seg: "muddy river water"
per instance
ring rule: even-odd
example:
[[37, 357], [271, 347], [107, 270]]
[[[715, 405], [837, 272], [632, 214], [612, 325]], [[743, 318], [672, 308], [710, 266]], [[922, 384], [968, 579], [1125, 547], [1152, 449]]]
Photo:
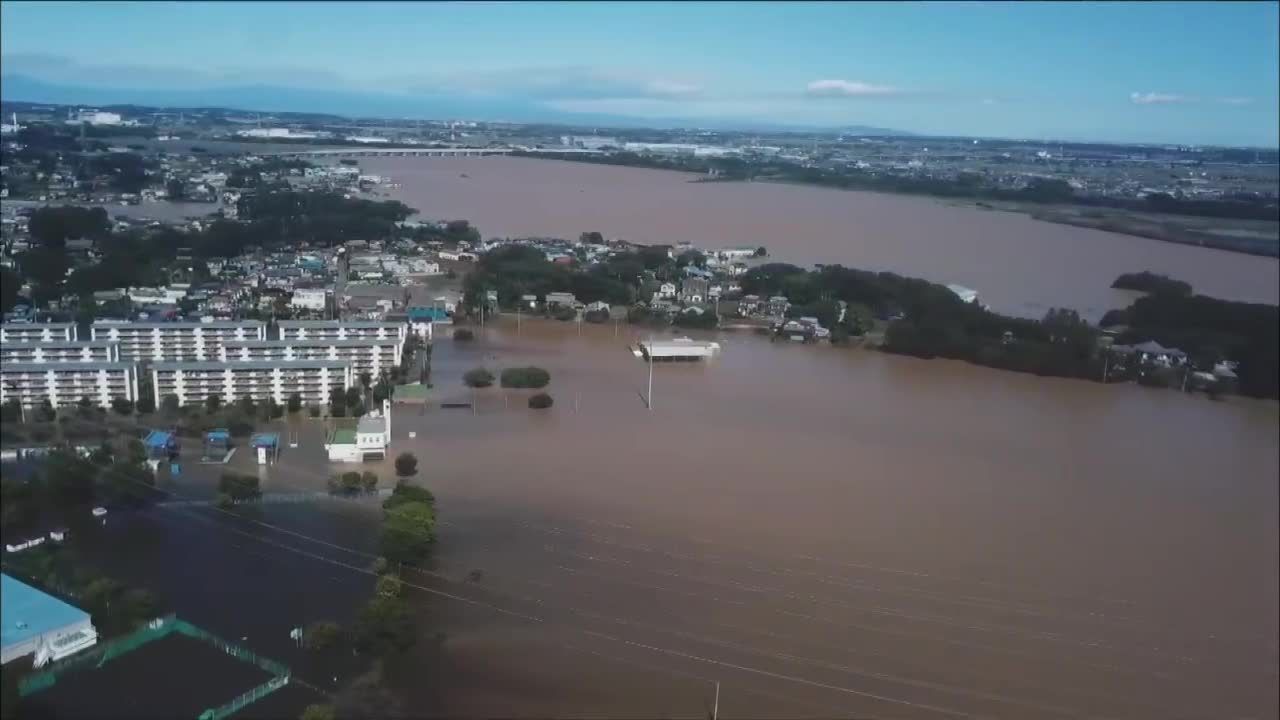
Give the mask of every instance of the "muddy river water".
[[[720, 682], [720, 717], [827, 718], [1043, 717], [1266, 718], [1277, 713], [1278, 459], [1277, 404], [1027, 376], [943, 361], [924, 361], [859, 350], [785, 345], [745, 333], [721, 333], [722, 353], [709, 363], [656, 366], [652, 410], [645, 408], [646, 366], [627, 351], [632, 329], [501, 318], [471, 344], [439, 339], [432, 364], [437, 400], [475, 400], [473, 409], [396, 407], [391, 454], [412, 450], [420, 460], [419, 480], [436, 492], [442, 520], [438, 548], [426, 569], [405, 572], [427, 631], [419, 648], [389, 673], [414, 716], [706, 717]], [[370, 589], [376, 503], [270, 505], [239, 521], [204, 510], [157, 509], [125, 523], [104, 555], [123, 573], [146, 577], [180, 613], [316, 675], [286, 638], [289, 627], [329, 616], [345, 620]], [[267, 491], [320, 490], [333, 467], [322, 458], [320, 421], [294, 421], [300, 445], [260, 472]], [[555, 407], [531, 412], [520, 392], [491, 389], [471, 395], [459, 380], [467, 368], [527, 364], [550, 369]], [[219, 469], [189, 463], [172, 488], [206, 498]], [[375, 467], [385, 480], [394, 474], [389, 461]], [[232, 463], [250, 472], [247, 454]]]
[[386, 192], [433, 219], [469, 219], [488, 237], [541, 235], [574, 238], [586, 230], [641, 243], [691, 242], [702, 248], [765, 245], [778, 261], [800, 264], [831, 263], [872, 270], [887, 270], [944, 283], [957, 283], [978, 290], [984, 302], [1003, 312], [1040, 318], [1050, 307], [1069, 307], [1096, 321], [1108, 309], [1128, 305], [1132, 296], [1109, 288], [1119, 273], [1149, 270], [1189, 281], [1198, 293], [1231, 299], [1276, 304], [1280, 299], [1280, 260], [1036, 221], [1025, 215], [951, 206], [928, 198], [846, 191], [770, 183], [690, 183], [696, 176], [673, 172], [526, 158], [361, 158], [362, 171], [387, 176], [401, 187]]

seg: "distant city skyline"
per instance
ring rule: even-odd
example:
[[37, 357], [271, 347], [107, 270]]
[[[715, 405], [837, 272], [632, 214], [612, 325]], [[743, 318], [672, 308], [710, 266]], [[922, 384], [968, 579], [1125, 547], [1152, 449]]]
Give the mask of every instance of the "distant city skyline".
[[1276, 147], [1280, 140], [1280, 4], [1274, 3], [743, 3], [44, 3], [0, 4], [4, 100], [93, 104], [218, 105], [249, 110], [590, 124], [823, 127], [871, 126], [929, 135]]

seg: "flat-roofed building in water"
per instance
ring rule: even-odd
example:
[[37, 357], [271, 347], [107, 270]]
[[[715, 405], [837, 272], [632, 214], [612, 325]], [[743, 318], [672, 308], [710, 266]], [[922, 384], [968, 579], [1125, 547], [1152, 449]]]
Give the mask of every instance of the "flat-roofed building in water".
[[120, 357], [127, 360], [172, 361], [211, 361], [219, 359], [222, 343], [233, 340], [261, 340], [266, 338], [266, 324], [261, 321], [248, 320], [244, 321], [183, 322], [130, 322], [124, 323], [101, 321], [93, 323], [91, 330], [92, 340], [116, 342], [120, 347]]
[[136, 401], [138, 397], [138, 380], [136, 364], [128, 362], [6, 362], [0, 363], [0, 403], [16, 398], [23, 406], [35, 407], [47, 400], [55, 407], [75, 405], [84, 397], [100, 407], [109, 408], [113, 399]]
[[282, 320], [277, 322], [282, 340], [300, 339], [315, 340], [382, 339], [397, 339], [403, 342], [407, 336], [408, 326], [406, 322], [382, 321], [293, 320]]
[[78, 339], [78, 331], [75, 323], [6, 323], [0, 324], [0, 342], [39, 342], [74, 341]]
[[47, 342], [0, 342], [0, 361], [40, 363], [49, 362], [115, 362], [120, 360], [119, 348], [117, 344], [103, 341], [51, 341]]
[[96, 644], [98, 636], [89, 614], [65, 602], [5, 574], [0, 574], [0, 617], [0, 664], [7, 664], [19, 658], [34, 654], [37, 667], [63, 658]]
[[180, 405], [202, 403], [211, 395], [217, 395], [226, 405], [246, 397], [258, 401], [271, 400], [284, 406], [295, 392], [309, 405], [328, 404], [335, 393], [343, 392], [353, 384], [353, 372], [349, 362], [329, 360], [264, 360], [229, 362], [158, 362], [151, 366], [152, 379], [156, 397], [161, 400], [168, 395], [176, 396]]

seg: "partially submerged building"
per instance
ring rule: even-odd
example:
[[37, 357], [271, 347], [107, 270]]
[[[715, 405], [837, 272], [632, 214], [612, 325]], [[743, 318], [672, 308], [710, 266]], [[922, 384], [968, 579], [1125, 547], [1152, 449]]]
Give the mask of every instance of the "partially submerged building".
[[51, 661], [55, 661], [97, 644], [98, 634], [89, 614], [65, 602], [5, 574], [0, 574], [0, 624], [0, 664], [7, 664], [19, 658], [35, 654], [34, 664], [38, 667]]

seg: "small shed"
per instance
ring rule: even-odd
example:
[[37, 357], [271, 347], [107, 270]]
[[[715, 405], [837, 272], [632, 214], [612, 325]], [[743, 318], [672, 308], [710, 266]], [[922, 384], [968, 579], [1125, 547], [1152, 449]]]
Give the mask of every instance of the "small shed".
[[170, 431], [153, 430], [142, 440], [148, 458], [155, 460], [166, 460], [177, 455], [179, 446], [176, 434]]
[[220, 428], [208, 431], [204, 435], [204, 454], [206, 457], [218, 455], [225, 455], [229, 450], [231, 446], [231, 434], [229, 430]]

